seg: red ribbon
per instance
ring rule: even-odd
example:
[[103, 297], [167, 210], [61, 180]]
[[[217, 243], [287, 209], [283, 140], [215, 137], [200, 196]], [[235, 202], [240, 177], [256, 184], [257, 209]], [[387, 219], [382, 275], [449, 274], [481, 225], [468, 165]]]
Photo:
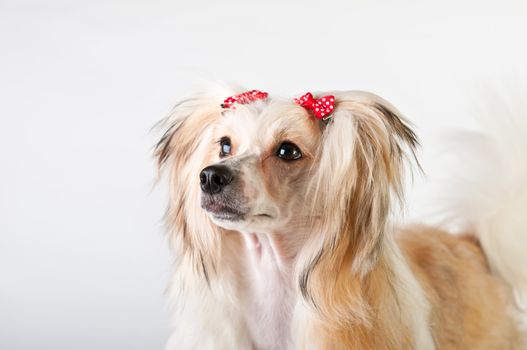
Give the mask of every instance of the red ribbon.
[[257, 100], [267, 99], [269, 93], [256, 90], [249, 91], [226, 98], [221, 106], [223, 108], [231, 108], [235, 103], [242, 104], [247, 104]]
[[331, 113], [333, 112], [335, 99], [333, 95], [324, 96], [318, 99], [315, 99], [312, 94], [308, 92], [299, 98], [294, 100], [298, 104], [303, 107], [309, 110], [313, 111], [316, 118], [325, 120], [331, 117]]

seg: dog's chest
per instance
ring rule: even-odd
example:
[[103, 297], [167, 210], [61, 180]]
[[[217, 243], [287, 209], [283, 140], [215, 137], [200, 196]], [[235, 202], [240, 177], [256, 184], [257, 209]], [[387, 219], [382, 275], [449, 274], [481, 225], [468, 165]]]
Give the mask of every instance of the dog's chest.
[[292, 349], [291, 328], [291, 318], [294, 300], [289, 274], [278, 267], [275, 258], [271, 252], [263, 250], [258, 256], [248, 256], [246, 275], [245, 316], [249, 332], [257, 349]]

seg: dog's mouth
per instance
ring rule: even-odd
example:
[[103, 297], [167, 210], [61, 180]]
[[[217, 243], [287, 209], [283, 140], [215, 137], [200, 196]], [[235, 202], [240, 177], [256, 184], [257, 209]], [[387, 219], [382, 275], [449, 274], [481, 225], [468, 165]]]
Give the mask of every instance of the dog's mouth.
[[224, 200], [210, 196], [203, 196], [201, 202], [201, 207], [209, 213], [216, 219], [220, 220], [233, 221], [240, 221], [244, 219], [247, 213], [246, 211], [241, 209], [237, 204]]

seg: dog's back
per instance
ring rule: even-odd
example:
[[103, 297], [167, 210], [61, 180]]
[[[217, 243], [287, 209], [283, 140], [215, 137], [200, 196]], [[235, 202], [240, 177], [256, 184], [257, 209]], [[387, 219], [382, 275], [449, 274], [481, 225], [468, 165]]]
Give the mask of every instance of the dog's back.
[[511, 288], [500, 278], [492, 274], [480, 245], [472, 235], [455, 236], [439, 230], [422, 226], [416, 226], [399, 232], [396, 238], [412, 270], [421, 284], [431, 305], [430, 320], [431, 331], [438, 349], [524, 349], [517, 323], [514, 318], [515, 309]]

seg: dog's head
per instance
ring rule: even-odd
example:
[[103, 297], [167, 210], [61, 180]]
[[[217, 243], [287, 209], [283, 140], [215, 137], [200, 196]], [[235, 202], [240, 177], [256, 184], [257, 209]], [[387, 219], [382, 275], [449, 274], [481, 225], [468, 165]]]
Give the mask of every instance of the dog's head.
[[316, 158], [321, 132], [321, 125], [299, 106], [288, 102], [268, 100], [244, 105], [238, 105], [233, 109], [224, 110], [211, 128], [206, 141], [207, 145], [203, 159], [205, 166], [199, 173], [195, 179], [200, 188], [200, 205], [214, 223], [223, 228], [246, 232], [282, 232], [291, 225], [296, 225], [306, 218], [306, 199], [307, 185]]
[[245, 104], [236, 104], [230, 108], [221, 108], [221, 98], [200, 95], [180, 103], [166, 121], [166, 132], [155, 149], [160, 166], [171, 160], [171, 204], [169, 208], [169, 223], [174, 232], [195, 255], [202, 265], [211, 252], [211, 246], [221, 240], [222, 229], [243, 232], [267, 232], [287, 235], [291, 232], [302, 232], [307, 239], [304, 249], [299, 258], [300, 288], [307, 291], [307, 279], [316, 266], [327, 256], [339, 263], [349, 254], [353, 255], [353, 268], [358, 272], [366, 271], [378, 254], [390, 206], [390, 199], [393, 192], [400, 196], [402, 187], [402, 162], [405, 157], [404, 148], [409, 147], [412, 151], [417, 142], [414, 134], [392, 106], [377, 96], [363, 92], [335, 92], [335, 106], [329, 121], [324, 122], [314, 117], [311, 111], [290, 100], [268, 98]]

